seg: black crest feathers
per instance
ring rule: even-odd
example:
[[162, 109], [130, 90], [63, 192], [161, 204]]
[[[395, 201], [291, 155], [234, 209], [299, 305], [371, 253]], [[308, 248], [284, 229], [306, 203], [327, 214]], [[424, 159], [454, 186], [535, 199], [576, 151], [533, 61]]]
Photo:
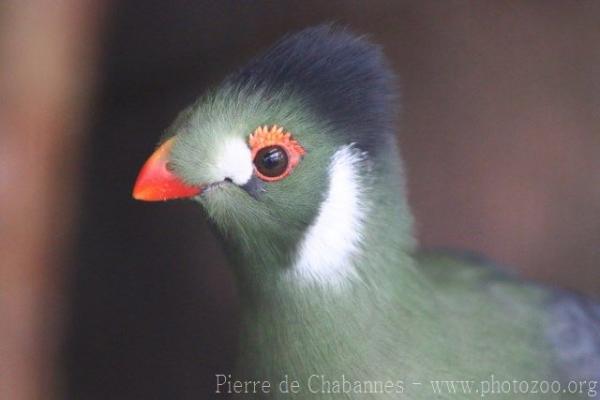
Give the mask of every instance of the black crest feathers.
[[334, 126], [340, 135], [347, 135], [344, 139], [369, 152], [376, 150], [380, 146], [386, 146], [390, 141], [384, 140], [393, 134], [396, 95], [394, 74], [390, 70], [380, 48], [363, 38], [352, 34], [345, 30], [327, 24], [307, 29], [285, 37], [228, 79], [230, 83], [244, 87], [260, 88], [266, 91], [286, 89], [303, 96], [316, 114]]

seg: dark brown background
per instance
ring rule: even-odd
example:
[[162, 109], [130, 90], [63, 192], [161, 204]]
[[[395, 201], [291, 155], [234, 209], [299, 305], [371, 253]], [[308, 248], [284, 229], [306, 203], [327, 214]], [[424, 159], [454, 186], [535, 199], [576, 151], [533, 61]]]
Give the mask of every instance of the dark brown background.
[[72, 186], [75, 194], [73, 248], [62, 271], [66, 271], [63, 307], [65, 326], [60, 355], [63, 387], [70, 399], [187, 399], [210, 398], [215, 373], [229, 372], [235, 352], [236, 324], [235, 291], [218, 245], [207, 229], [196, 206], [190, 203], [146, 204], [130, 200], [131, 187], [140, 165], [151, 152], [159, 135], [180, 110], [210, 85], [283, 34], [324, 21], [337, 21], [382, 43], [401, 79], [403, 96], [399, 137], [409, 176], [410, 199], [418, 224], [418, 234], [423, 246], [468, 249], [480, 252], [528, 277], [594, 294], [600, 292], [600, 45], [600, 2], [532, 1], [528, 2], [308, 1], [251, 2], [147, 1], [128, 0], [107, 4], [98, 53], [96, 91], [90, 100], [88, 132]]

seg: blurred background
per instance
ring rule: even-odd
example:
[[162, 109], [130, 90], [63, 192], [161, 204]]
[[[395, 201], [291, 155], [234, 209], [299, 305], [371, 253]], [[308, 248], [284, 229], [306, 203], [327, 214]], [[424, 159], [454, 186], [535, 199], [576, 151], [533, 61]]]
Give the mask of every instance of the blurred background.
[[600, 2], [530, 1], [526, 2], [398, 1], [140, 1], [97, 2], [90, 0], [31, 1], [5, 0], [0, 5], [0, 399], [211, 399], [215, 373], [229, 373], [236, 352], [237, 312], [235, 289], [221, 251], [194, 204], [185, 202], [167, 204], [135, 203], [129, 195], [138, 170], [176, 113], [226, 74], [285, 33], [325, 21], [336, 21], [381, 43], [401, 79], [403, 101], [399, 139], [409, 175], [410, 197], [422, 246], [469, 249], [483, 254], [527, 277], [597, 295], [600, 288]]

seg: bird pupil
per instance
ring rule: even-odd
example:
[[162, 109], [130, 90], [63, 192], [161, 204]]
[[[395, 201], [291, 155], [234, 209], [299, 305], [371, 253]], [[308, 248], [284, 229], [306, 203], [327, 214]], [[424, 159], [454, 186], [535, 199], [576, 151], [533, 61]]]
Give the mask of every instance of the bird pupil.
[[282, 162], [283, 156], [282, 152], [278, 149], [270, 149], [263, 157], [263, 164], [265, 168], [270, 169], [277, 168], [278, 165]]
[[254, 162], [259, 172], [265, 176], [270, 177], [276, 177], [284, 173], [287, 167], [288, 161], [287, 154], [283, 148], [279, 146], [269, 146], [260, 150], [256, 155]]

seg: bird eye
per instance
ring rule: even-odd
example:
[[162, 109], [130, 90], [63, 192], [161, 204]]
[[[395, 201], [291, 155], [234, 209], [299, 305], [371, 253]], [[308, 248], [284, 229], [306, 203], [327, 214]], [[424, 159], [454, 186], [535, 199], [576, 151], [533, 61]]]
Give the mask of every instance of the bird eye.
[[277, 181], [287, 177], [298, 164], [305, 153], [305, 149], [301, 146], [299, 142], [293, 138], [291, 133], [286, 131], [282, 127], [275, 125], [270, 127], [266, 126], [259, 126], [249, 138], [249, 144], [253, 158], [256, 175], [261, 179], [268, 182]]
[[289, 163], [286, 151], [280, 146], [267, 146], [258, 151], [254, 159], [254, 164], [258, 173], [269, 180], [270, 179], [277, 178], [287, 172], [288, 163]]

